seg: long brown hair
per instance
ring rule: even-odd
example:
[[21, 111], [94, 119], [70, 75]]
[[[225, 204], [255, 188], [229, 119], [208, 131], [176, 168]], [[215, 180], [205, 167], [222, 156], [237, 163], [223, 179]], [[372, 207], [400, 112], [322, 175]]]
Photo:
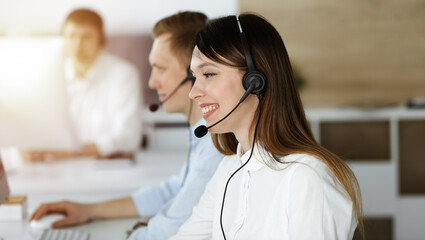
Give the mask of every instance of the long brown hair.
[[[362, 205], [360, 187], [354, 174], [347, 164], [334, 154], [321, 146], [316, 142], [306, 119], [300, 96], [295, 84], [292, 69], [286, 49], [282, 39], [276, 29], [262, 17], [252, 14], [241, 14], [239, 19], [249, 44], [254, 63], [258, 70], [264, 73], [267, 79], [267, 86], [261, 97], [261, 103], [264, 109], [258, 125], [257, 140], [272, 157], [274, 162], [267, 164], [270, 166], [281, 162], [280, 157], [296, 153], [303, 153], [315, 156], [328, 166], [342, 185], [352, 200], [359, 230], [362, 236], [364, 236]], [[238, 35], [239, 31], [235, 15], [212, 20], [197, 36], [196, 45], [201, 53], [213, 61], [239, 69], [246, 69], [247, 67], [242, 45]], [[232, 132], [223, 134], [211, 134], [217, 150], [226, 155], [236, 154], [237, 140]], [[252, 123], [253, 127], [259, 117], [259, 108], [258, 107]]]

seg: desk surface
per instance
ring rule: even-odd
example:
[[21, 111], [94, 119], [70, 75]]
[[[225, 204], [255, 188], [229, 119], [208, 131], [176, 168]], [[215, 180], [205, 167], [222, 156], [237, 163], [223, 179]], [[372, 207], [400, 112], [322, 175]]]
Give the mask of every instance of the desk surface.
[[[187, 152], [183, 151], [142, 151], [138, 153], [134, 162], [127, 160], [111, 160], [77, 159], [35, 164], [24, 164], [7, 172], [8, 179], [12, 195], [26, 195], [28, 199], [28, 217], [40, 203], [67, 200], [82, 202], [91, 202], [126, 196], [141, 187], [158, 184], [170, 176], [179, 172], [186, 158]], [[103, 239], [125, 239], [125, 229], [137, 219], [117, 219], [111, 220], [94, 221], [90, 223], [68, 228], [77, 230], [90, 232], [92, 240]], [[0, 221], [0, 236], [5, 240], [31, 240], [32, 236], [26, 220], [22, 221]]]

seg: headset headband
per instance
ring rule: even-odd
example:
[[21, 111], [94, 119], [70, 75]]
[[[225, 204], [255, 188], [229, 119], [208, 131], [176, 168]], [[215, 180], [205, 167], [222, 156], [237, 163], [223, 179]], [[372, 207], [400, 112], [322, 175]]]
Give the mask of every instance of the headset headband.
[[239, 33], [243, 49], [246, 60], [247, 65], [249, 73], [251, 71], [255, 71], [256, 69], [253, 62], [251, 54], [246, 36], [242, 29], [239, 18], [237, 15], [236, 17], [239, 29]]

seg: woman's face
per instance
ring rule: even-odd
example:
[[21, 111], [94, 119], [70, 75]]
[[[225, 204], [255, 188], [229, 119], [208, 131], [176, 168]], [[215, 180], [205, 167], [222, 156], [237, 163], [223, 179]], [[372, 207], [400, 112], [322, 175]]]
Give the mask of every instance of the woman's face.
[[[196, 78], [196, 81], [189, 95], [189, 97], [197, 101], [202, 109], [203, 116], [208, 126], [212, 125], [227, 115], [238, 103], [245, 92], [242, 83], [242, 79], [244, 72], [238, 69], [215, 62], [209, 59], [195, 48], [191, 63], [191, 68]], [[251, 95], [225, 120], [210, 129], [210, 132], [217, 133], [221, 133], [232, 132], [236, 134], [240, 131], [244, 131], [249, 130], [258, 102], [255, 96]]]

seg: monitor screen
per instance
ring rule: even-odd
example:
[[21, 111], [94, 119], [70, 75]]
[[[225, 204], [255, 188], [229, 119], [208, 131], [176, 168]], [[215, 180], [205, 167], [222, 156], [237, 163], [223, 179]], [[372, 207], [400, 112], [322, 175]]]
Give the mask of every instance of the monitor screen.
[[63, 64], [64, 58], [63, 39], [59, 37], [17, 38], [0, 38], [0, 125], [0, 147], [16, 147], [30, 149], [73, 150], [78, 148], [78, 141], [69, 116]]
[[9, 193], [9, 189], [7, 180], [6, 175], [6, 174], [0, 155], [0, 204], [4, 202], [4, 200], [8, 197]]

